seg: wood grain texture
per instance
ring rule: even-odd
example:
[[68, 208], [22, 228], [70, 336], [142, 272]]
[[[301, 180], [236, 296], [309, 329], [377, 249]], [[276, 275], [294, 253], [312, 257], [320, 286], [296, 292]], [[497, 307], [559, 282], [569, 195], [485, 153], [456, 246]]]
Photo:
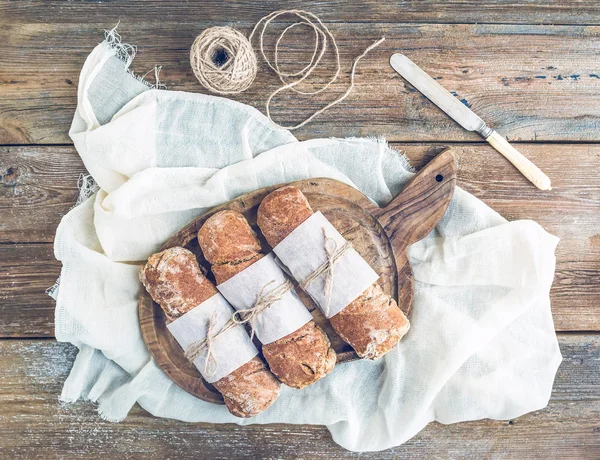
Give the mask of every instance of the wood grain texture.
[[[364, 0], [358, 3], [341, 0], [306, 2], [301, 7], [320, 16], [329, 16], [334, 10], [336, 14], [331, 20], [337, 22], [354, 22], [375, 23], [388, 22], [471, 23], [566, 24], [600, 24], [600, 5], [593, 0], [491, 0], [484, 2], [476, 0], [451, 1], [437, 0], [405, 0], [401, 2], [390, 0]], [[229, 18], [235, 21], [251, 18], [257, 20], [275, 10], [300, 8], [299, 3], [291, 0], [265, 0], [260, 2], [246, 1], [223, 2], [216, 0], [203, 0], [202, 7], [189, 1], [173, 0], [113, 0], [107, 3], [97, 1], [75, 3], [64, 0], [22, 0], [18, 1], [2, 0], [0, 4], [0, 11], [7, 20], [37, 23], [57, 22], [62, 23], [68, 19], [75, 23], [99, 23], [108, 15], [123, 17], [135, 10], [150, 22], [175, 21], [179, 19], [185, 22], [198, 22], [203, 21], [222, 22]]]
[[[346, 90], [351, 60], [384, 34], [387, 40], [363, 60], [358, 69], [354, 94], [296, 133], [301, 138], [340, 136], [382, 135], [394, 141], [475, 141], [479, 136], [463, 130], [405, 82], [387, 63], [392, 52], [402, 51], [473, 109], [493, 127], [512, 140], [600, 141], [600, 74], [597, 66], [600, 43], [600, 26], [515, 25], [507, 24], [424, 24], [393, 21], [393, 14], [387, 23], [339, 22], [330, 25], [341, 51], [344, 75], [328, 94], [311, 99], [287, 93], [275, 100], [273, 114], [276, 120], [296, 123]], [[105, 7], [89, 4], [79, 10], [59, 1], [42, 8], [38, 2], [22, 2], [14, 9], [2, 4], [9, 13], [0, 17], [0, 51], [4, 64], [0, 70], [0, 144], [69, 143], [68, 130], [75, 110], [77, 83], [82, 64], [95, 45], [103, 39], [101, 28], [110, 28], [120, 19], [120, 30], [125, 41], [138, 45], [138, 55], [131, 68], [141, 76], [158, 64], [163, 65], [162, 80], [172, 90], [205, 92], [194, 77], [189, 65], [188, 50], [195, 36], [210, 25], [231, 23], [247, 34], [261, 14], [250, 14], [245, 6], [220, 22], [206, 19], [206, 14], [222, 14], [228, 7], [173, 8], [159, 16], [137, 3], [112, 2]], [[277, 87], [278, 81], [262, 62], [258, 83], [233, 99], [264, 109], [265, 98]], [[310, 48], [304, 37], [291, 32], [289, 42], [282, 49], [282, 63], [305, 62]], [[324, 3], [323, 21], [338, 19], [337, 11], [356, 12], [352, 9], [331, 10]], [[330, 76], [326, 71], [317, 71], [312, 87]], [[397, 8], [397, 15], [402, 17], [403, 8]]]
[[[404, 52], [512, 141], [600, 141], [600, 81], [598, 65], [600, 2], [588, 0], [472, 0], [454, 1], [330, 0], [303, 5], [329, 24], [340, 45], [344, 68], [375, 39], [385, 34], [387, 41], [360, 64], [355, 92], [344, 102], [296, 133], [299, 138], [358, 135], [381, 135], [410, 144], [401, 145], [419, 167], [434, 156], [441, 146], [409, 143], [416, 141], [478, 141], [477, 136], [464, 132], [393, 73], [386, 63], [392, 51]], [[86, 56], [102, 38], [101, 28], [110, 28], [120, 20], [124, 39], [140, 47], [132, 68], [141, 75], [157, 64], [164, 65], [162, 78], [170, 88], [202, 93], [189, 68], [187, 52], [195, 36], [210, 25], [232, 25], [246, 33], [259, 18], [275, 9], [298, 7], [292, 0], [236, 1], [123, 0], [74, 2], [66, 0], [0, 0], [0, 144], [71, 144], [67, 134], [75, 108], [78, 75]], [[360, 458], [334, 445], [325, 427], [276, 425], [239, 427], [234, 425], [187, 424], [151, 417], [138, 407], [121, 425], [101, 421], [90, 403], [62, 407], [56, 400], [75, 355], [75, 347], [48, 341], [0, 340], [0, 458], [55, 458]], [[548, 144], [518, 144], [518, 148], [550, 175], [555, 189], [549, 194], [537, 191], [490, 147], [477, 144], [455, 144], [460, 162], [458, 184], [511, 220], [531, 218], [562, 239], [557, 249], [557, 269], [551, 297], [555, 326], [560, 330], [600, 330], [600, 145]], [[59, 274], [60, 264], [53, 259], [51, 242], [60, 218], [77, 197], [76, 179], [85, 169], [71, 146], [0, 148], [0, 337], [53, 336], [54, 302], [42, 292]], [[600, 335], [559, 335], [564, 361], [558, 372], [550, 407], [511, 421], [479, 421], [446, 426], [432, 424], [402, 447], [367, 455], [371, 458], [600, 458]], [[277, 101], [276, 117], [293, 123], [322, 105], [325, 100], [294, 100], [288, 94]], [[235, 99], [261, 108], [278, 81], [261, 65], [261, 84]], [[284, 62], [306, 58], [305, 47], [292, 34]], [[330, 98], [345, 90], [345, 75]]]
[[55, 301], [45, 293], [46, 289], [54, 284], [60, 272], [60, 263], [54, 259], [52, 244], [1, 244], [0, 249], [0, 338], [15, 337], [54, 337], [54, 313]]
[[[541, 192], [530, 185], [511, 164], [486, 144], [452, 144], [459, 160], [458, 185], [470, 192], [510, 220], [533, 219], [563, 240], [559, 248], [564, 247], [569, 251], [564, 254], [577, 255], [579, 259], [597, 260], [600, 252], [600, 176], [600, 144], [531, 144], [517, 143], [516, 146], [551, 177], [554, 189], [550, 192]], [[25, 147], [0, 147], [0, 242], [52, 242], [56, 228], [62, 217], [74, 203], [77, 196], [77, 177], [86, 171], [75, 149], [70, 146], [29, 146]], [[393, 147], [405, 152], [415, 167], [421, 168], [444, 148], [444, 144], [392, 143]]]
[[[78, 403], [67, 406], [60, 404], [57, 399], [76, 353], [75, 347], [50, 341], [12, 341], [0, 341], [0, 447], [0, 457], [18, 459], [43, 458], [145, 458], [150, 459], [179, 458], [226, 459], [249, 458], [324, 458], [333, 459], [366, 457], [345, 451], [334, 443], [325, 427], [301, 425], [253, 425], [242, 427], [234, 425], [193, 424], [155, 418], [136, 406], [127, 419], [119, 424], [102, 421], [90, 403]], [[564, 360], [558, 371], [550, 404], [547, 408], [509, 421], [484, 420], [451, 425], [431, 424], [404, 445], [381, 452], [369, 453], [368, 459], [429, 458], [571, 458], [586, 459], [597, 458], [600, 451], [600, 384], [597, 377], [600, 373], [600, 335], [569, 334], [558, 336]]]
[[[554, 187], [551, 192], [539, 192], [502, 157], [487, 145], [454, 144], [453, 149], [459, 158], [458, 185], [481, 199], [509, 220], [533, 219], [551, 233], [561, 238], [557, 251], [557, 265], [555, 281], [550, 294], [556, 330], [600, 330], [600, 173], [600, 146], [569, 144], [518, 144], [518, 148], [545, 171], [552, 178]], [[21, 147], [0, 149], [2, 167], [37, 172], [17, 175], [7, 188], [4, 181], [6, 169], [0, 169], [0, 212], [11, 217], [0, 221], [0, 242], [17, 240], [23, 243], [32, 241], [51, 242], [62, 213], [66, 212], [75, 200], [77, 176], [85, 170], [73, 147]], [[42, 292], [54, 282], [60, 271], [60, 264], [54, 260], [51, 245], [0, 245], [0, 336], [53, 336], [54, 302]], [[393, 144], [397, 148], [404, 150], [417, 168], [422, 167], [443, 149], [441, 145]], [[56, 214], [43, 210], [47, 198]], [[60, 173], [44, 174], [46, 168], [61, 168]], [[13, 286], [25, 286], [22, 290]], [[31, 192], [34, 199], [28, 199]]]
[[74, 204], [78, 195], [77, 182], [80, 175], [86, 172], [81, 160], [72, 147], [0, 147], [0, 243], [11, 242], [51, 242], [61, 218]]
[[432, 158], [390, 202], [376, 214], [390, 241], [397, 274], [397, 295], [395, 299], [399, 305], [410, 312], [414, 299], [414, 277], [408, 254], [408, 247], [427, 236], [435, 227], [444, 215], [454, 193], [457, 177], [457, 163], [456, 156], [451, 148], [447, 148]]

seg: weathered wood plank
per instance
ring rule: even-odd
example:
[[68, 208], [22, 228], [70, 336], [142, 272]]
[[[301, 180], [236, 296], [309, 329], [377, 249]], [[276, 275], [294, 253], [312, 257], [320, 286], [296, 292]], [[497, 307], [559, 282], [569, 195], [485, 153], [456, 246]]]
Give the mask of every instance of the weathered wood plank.
[[[117, 424], [101, 421], [90, 402], [62, 407], [57, 399], [76, 352], [74, 347], [49, 341], [15, 341], [0, 341], [0, 432], [0, 455], [5, 458], [23, 459], [41, 455], [47, 458], [74, 458], [140, 456], [147, 458], [215, 458], [224, 459], [247, 458], [360, 458], [359, 454], [350, 453], [335, 445], [325, 427], [300, 425], [258, 425], [242, 427], [232, 425], [192, 424], [152, 417], [137, 406], [123, 423]], [[600, 451], [600, 384], [597, 377], [600, 373], [600, 335], [559, 335], [564, 360], [557, 374], [551, 401], [547, 408], [510, 421], [485, 420], [445, 426], [433, 423], [403, 446], [367, 455], [372, 459], [416, 458], [598, 458]]]
[[[358, 70], [355, 90], [351, 97], [296, 133], [301, 138], [358, 135], [383, 135], [395, 141], [471, 141], [479, 138], [463, 130], [407, 84], [388, 65], [391, 52], [403, 51], [473, 108], [492, 125], [512, 140], [600, 140], [600, 79], [597, 66], [600, 41], [600, 26], [578, 26], [385, 23], [371, 24], [346, 22], [331, 24], [342, 54], [345, 77], [332, 86], [332, 94], [315, 98], [299, 97], [296, 93], [282, 95], [273, 111], [277, 120], [287, 123], [297, 122], [345, 90], [351, 60], [376, 39], [385, 34], [387, 41], [363, 60]], [[101, 28], [110, 28], [120, 19], [124, 39], [138, 46], [138, 55], [131, 68], [142, 75], [157, 63], [163, 65], [162, 79], [170, 89], [204, 92], [189, 68], [188, 50], [195, 36], [214, 23], [203, 16], [212, 10], [221, 15], [224, 10], [195, 4], [194, 8], [163, 11], [159, 21], [152, 9], [133, 4], [114, 10], [101, 8], [88, 16], [94, 20], [81, 22], [68, 16], [75, 10], [54, 2], [50, 7], [39, 7], [30, 19], [20, 19], [11, 15], [0, 16], [0, 53], [5, 63], [0, 70], [0, 144], [69, 143], [67, 134], [76, 104], [76, 82], [85, 57], [102, 38]], [[263, 109], [268, 94], [276, 88], [278, 80], [262, 66], [257, 83], [246, 92], [232, 98]], [[283, 62], [304, 62], [310, 45], [299, 44], [306, 40], [292, 34], [289, 44], [284, 46]], [[256, 18], [235, 11], [223, 23], [235, 22], [241, 30], [248, 33]], [[338, 15], [328, 10], [322, 19], [333, 20]], [[40, 22], [44, 12], [53, 13], [55, 18]], [[37, 2], [26, 3], [25, 7], [35, 8]], [[12, 11], [4, 2], [4, 10]]]
[[54, 258], [52, 244], [27, 244], [23, 245], [3, 244], [0, 248], [0, 338], [11, 337], [54, 337], [54, 313], [55, 301], [45, 293], [47, 288], [53, 285], [60, 273], [61, 264]]
[[53, 240], [56, 229], [61, 218], [74, 204], [78, 195], [77, 182], [80, 175], [86, 172], [80, 158], [72, 147], [41, 148], [37, 147], [18, 148], [10, 147], [0, 147], [0, 242], [49, 242]]
[[[557, 270], [551, 298], [556, 330], [600, 330], [600, 217], [600, 145], [550, 145], [520, 144], [519, 148], [553, 178], [554, 189], [550, 192], [541, 192], [534, 188], [503, 158], [487, 145], [453, 145], [460, 162], [458, 184], [474, 194], [510, 220], [533, 219], [550, 232], [562, 238], [557, 250]], [[75, 200], [77, 176], [85, 170], [72, 147], [20, 147], [0, 150], [0, 212], [9, 217], [0, 221], [0, 242], [51, 242], [58, 222]], [[42, 292], [58, 277], [60, 265], [54, 260], [51, 245], [24, 244], [0, 246], [0, 336], [52, 336], [54, 302]], [[440, 145], [394, 145], [406, 151], [417, 167], [421, 167], [439, 151]], [[13, 171], [9, 178], [10, 186], [6, 187], [6, 171], [9, 167]]]
[[[565, 254], [576, 258], [567, 260], [587, 260], [598, 261], [600, 250], [600, 177], [600, 145], [556, 144], [515, 144], [552, 178], [554, 189], [550, 192], [541, 192], [529, 184], [511, 164], [486, 144], [453, 144], [453, 148], [459, 158], [459, 173], [458, 184], [488, 204], [509, 220], [533, 219], [563, 240], [558, 249], [565, 248]], [[77, 179], [86, 170], [73, 147], [29, 147], [0, 147], [0, 242], [51, 242], [60, 219], [74, 203], [78, 194]], [[421, 167], [444, 147], [438, 144], [406, 144], [392, 143], [394, 147], [403, 150], [417, 168]]]
[[[364, 0], [358, 3], [341, 0], [309, 2], [304, 7], [309, 11], [337, 22], [409, 22], [446, 23], [507, 23], [530, 24], [600, 24], [600, 6], [594, 0], [528, 0], [524, 1], [504, 0], [491, 0], [484, 2], [476, 0], [451, 1], [435, 0], [407, 0], [400, 2], [392, 0]], [[217, 0], [204, 0], [201, 7], [177, 0], [113, 0], [107, 3], [102, 2], [74, 3], [64, 0], [23, 0], [17, 1], [3, 0], [0, 4], [0, 12], [8, 19], [24, 22], [64, 22], [68, 20], [79, 23], [95, 23], [101, 21], [108, 15], [123, 17], [136, 10], [150, 21], [173, 21], [179, 19], [191, 22], [209, 21], [222, 22], [229, 18], [257, 20], [273, 11], [298, 8], [298, 3], [291, 0], [278, 0], [221, 2]]]
[[[346, 65], [374, 39], [385, 33], [388, 42], [363, 62], [357, 77], [358, 86], [351, 98], [296, 134], [301, 138], [355, 135], [382, 135], [397, 141], [473, 141], [478, 138], [462, 131], [386, 67], [391, 50], [403, 50], [512, 140], [600, 141], [600, 80], [597, 69], [600, 28], [583, 24], [600, 24], [600, 3], [591, 1], [494, 0], [487, 2], [467, 0], [461, 2], [368, 0], [354, 4], [334, 0], [306, 6], [332, 25]], [[209, 25], [232, 24], [246, 32], [257, 19], [273, 10], [298, 6], [287, 1], [187, 3], [173, 0], [90, 2], [25, 0], [0, 2], [0, 144], [70, 143], [67, 133], [75, 107], [77, 77], [86, 55], [101, 38], [99, 27], [111, 28], [120, 18], [125, 39], [141, 46], [133, 68], [143, 74], [157, 63], [165, 65], [163, 77], [171, 89], [202, 92], [188, 68], [187, 51], [195, 35]], [[75, 354], [73, 347], [48, 341], [0, 340], [0, 456], [8, 458], [169, 457], [235, 458], [356, 458], [334, 444], [323, 427], [277, 425], [241, 427], [230, 425], [188, 424], [153, 418], [137, 407], [122, 425], [101, 422], [90, 403], [64, 408], [56, 400]], [[557, 251], [557, 273], [551, 296], [555, 322], [558, 330], [600, 330], [600, 180], [600, 147], [595, 145], [522, 145], [518, 146], [552, 177], [555, 189], [551, 194], [540, 194], [491, 149], [480, 145], [457, 145], [462, 160], [458, 183], [510, 219], [532, 218], [562, 239]], [[42, 292], [56, 279], [60, 265], [53, 259], [51, 244], [5, 244], [12, 242], [50, 242], [59, 221], [77, 197], [76, 179], [84, 169], [72, 147], [0, 148], [0, 337], [52, 337], [54, 302]], [[405, 445], [368, 458], [501, 458], [600, 458], [600, 341], [598, 335], [561, 335], [560, 340], [565, 362], [559, 370], [552, 401], [547, 409], [509, 422], [483, 421], [447, 426], [433, 424]], [[325, 101], [297, 101], [288, 96], [280, 100], [279, 120], [296, 121]], [[269, 74], [261, 83], [236, 99], [260, 108], [277, 81]], [[420, 165], [432, 157], [438, 146], [408, 145], [408, 155]], [[297, 42], [291, 44], [285, 60], [297, 60], [305, 56]], [[530, 26], [535, 23], [569, 24], [573, 26]], [[344, 91], [346, 79], [333, 89]]]

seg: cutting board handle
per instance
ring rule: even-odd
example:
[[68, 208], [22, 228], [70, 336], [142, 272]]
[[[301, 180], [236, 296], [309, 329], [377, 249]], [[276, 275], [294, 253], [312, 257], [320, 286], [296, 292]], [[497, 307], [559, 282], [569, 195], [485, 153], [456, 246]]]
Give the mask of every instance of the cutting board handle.
[[398, 195], [384, 208], [376, 216], [389, 238], [398, 273], [398, 305], [405, 311], [409, 310], [413, 300], [414, 284], [412, 272], [407, 253], [408, 246], [423, 238], [432, 231], [443, 216], [453, 195], [456, 183], [457, 167], [456, 157], [452, 150], [448, 148], [436, 156], [423, 168], [412, 179]]

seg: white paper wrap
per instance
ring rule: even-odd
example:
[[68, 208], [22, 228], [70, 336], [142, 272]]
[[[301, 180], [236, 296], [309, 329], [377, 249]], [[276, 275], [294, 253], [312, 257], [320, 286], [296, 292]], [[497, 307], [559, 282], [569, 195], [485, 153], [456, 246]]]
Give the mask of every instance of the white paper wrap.
[[[347, 242], [322, 213], [317, 212], [305, 221], [276, 246], [273, 251], [300, 284], [328, 260], [325, 245], [325, 234], [336, 242], [339, 249]], [[333, 285], [329, 307], [327, 310], [327, 295], [324, 289], [327, 273], [322, 274], [306, 286], [306, 290], [315, 301], [327, 318], [331, 318], [341, 311], [361, 294], [370, 286], [378, 280], [379, 276], [357, 252], [351, 248], [336, 262], [333, 271]]]
[[[239, 325], [213, 338], [212, 351], [215, 361], [216, 367], [209, 363], [208, 370], [208, 375], [204, 372], [207, 353], [206, 348], [193, 362], [207, 382], [212, 383], [230, 374], [258, 354], [257, 350], [243, 326]], [[221, 294], [218, 293], [166, 326], [183, 349], [187, 350], [192, 344], [206, 338], [209, 325], [214, 313], [216, 313], [213, 329], [213, 334], [218, 333], [231, 318], [234, 312], [231, 306]]]
[[[267, 294], [272, 291], [286, 281], [285, 274], [276, 261], [273, 252], [269, 254], [228, 280], [216, 287], [236, 310], [253, 308], [260, 293], [264, 288], [263, 294]], [[282, 299], [274, 303], [257, 318], [254, 325], [254, 331], [261, 343], [268, 344], [288, 335], [312, 320], [312, 316], [292, 289], [285, 294]]]

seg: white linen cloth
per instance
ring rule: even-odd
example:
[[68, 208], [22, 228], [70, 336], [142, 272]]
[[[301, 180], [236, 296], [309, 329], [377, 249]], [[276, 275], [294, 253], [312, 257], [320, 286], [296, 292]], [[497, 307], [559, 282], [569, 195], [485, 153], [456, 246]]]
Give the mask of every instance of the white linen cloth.
[[109, 32], [106, 41], [95, 48], [86, 61], [80, 76], [77, 109], [70, 133], [78, 152], [101, 190], [65, 215], [56, 233], [55, 256], [63, 264], [60, 286], [56, 293], [56, 339], [75, 344], [80, 350], [63, 390], [64, 402], [82, 398], [98, 402], [101, 417], [115, 422], [124, 419], [135, 402], [156, 416], [198, 422], [323, 424], [328, 427], [335, 442], [352, 451], [382, 450], [405, 442], [433, 420], [448, 423], [485, 418], [508, 419], [546, 406], [561, 358], [550, 312], [549, 291], [554, 275], [556, 239], [532, 221], [509, 222], [467, 192], [458, 188], [445, 216], [431, 235], [409, 248], [416, 281], [411, 330], [398, 346], [379, 361], [358, 361], [337, 366], [330, 376], [301, 391], [284, 387], [280, 398], [265, 412], [251, 419], [237, 419], [221, 406], [202, 401], [181, 390], [153, 362], [142, 339], [137, 316], [139, 266], [173, 233], [209, 208], [260, 187], [314, 177], [332, 177], [356, 187], [381, 206], [390, 200], [412, 176], [405, 158], [381, 141], [369, 139], [318, 139], [299, 143], [289, 132], [274, 127], [255, 109], [223, 98], [150, 88], [126, 70], [132, 58], [114, 32]]

